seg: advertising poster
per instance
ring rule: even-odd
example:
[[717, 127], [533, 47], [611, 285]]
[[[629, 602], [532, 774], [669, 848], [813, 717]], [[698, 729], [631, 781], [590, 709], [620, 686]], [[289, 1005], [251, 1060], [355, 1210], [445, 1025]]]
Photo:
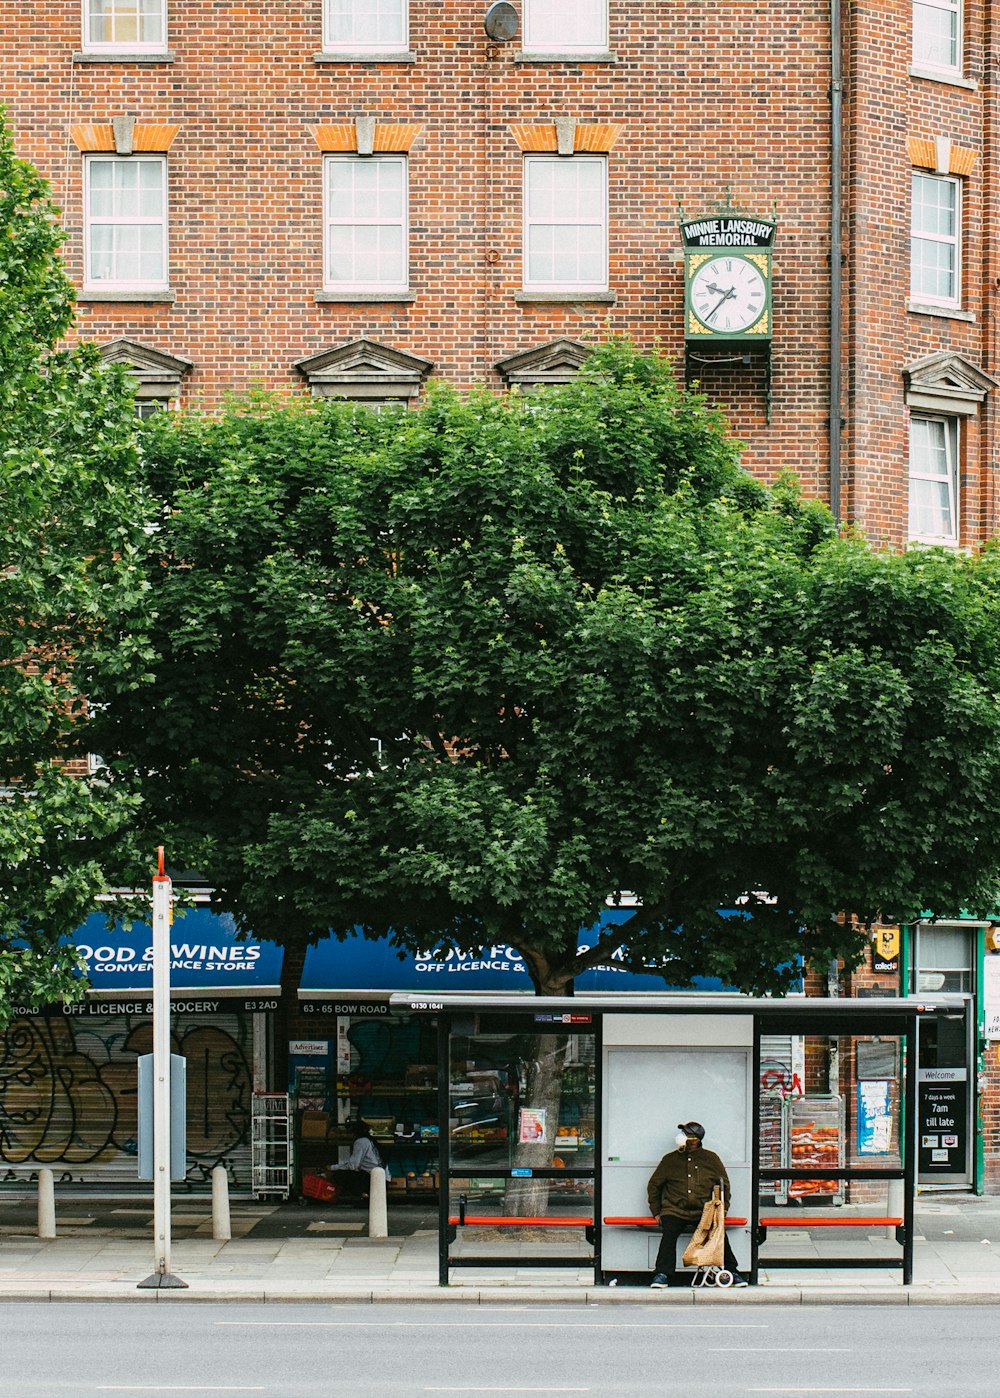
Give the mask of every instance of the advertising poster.
[[921, 1070], [918, 1088], [918, 1172], [921, 1176], [937, 1174], [958, 1175], [965, 1172], [967, 1152], [966, 1129], [967, 1083], [964, 1079], [964, 1069]]
[[533, 1109], [521, 1108], [519, 1114], [519, 1142], [523, 1144], [538, 1142], [545, 1139], [546, 1109]]
[[858, 1154], [863, 1155], [876, 1155], [889, 1153], [891, 1149], [892, 1119], [889, 1080], [869, 1079], [857, 1083], [857, 1126]]
[[983, 976], [984, 1035], [987, 1040], [995, 1041], [1000, 1040], [1000, 954], [991, 953], [985, 956], [983, 963]]

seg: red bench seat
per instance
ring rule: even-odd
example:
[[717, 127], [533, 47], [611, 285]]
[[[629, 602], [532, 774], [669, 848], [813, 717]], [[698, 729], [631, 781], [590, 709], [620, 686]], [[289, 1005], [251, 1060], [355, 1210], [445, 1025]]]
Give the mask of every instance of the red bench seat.
[[[658, 1221], [650, 1216], [605, 1216], [603, 1221], [606, 1226], [634, 1226], [659, 1227]], [[749, 1222], [746, 1217], [726, 1216], [726, 1226], [744, 1226]]]

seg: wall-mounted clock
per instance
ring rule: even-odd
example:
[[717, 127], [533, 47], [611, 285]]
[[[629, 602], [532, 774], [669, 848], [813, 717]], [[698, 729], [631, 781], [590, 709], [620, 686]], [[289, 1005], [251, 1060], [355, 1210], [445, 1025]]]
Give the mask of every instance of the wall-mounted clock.
[[688, 341], [737, 340], [769, 341], [772, 328], [771, 299], [771, 249], [775, 226], [771, 221], [728, 215], [682, 223], [685, 270], [685, 337]]
[[688, 334], [704, 333], [720, 336], [752, 334], [766, 315], [769, 321], [770, 295], [770, 280], [767, 259], [752, 259], [728, 253], [703, 260], [703, 256], [689, 259], [689, 265], [693, 262], [688, 279], [688, 307], [690, 316], [697, 322], [697, 328], [690, 326]]

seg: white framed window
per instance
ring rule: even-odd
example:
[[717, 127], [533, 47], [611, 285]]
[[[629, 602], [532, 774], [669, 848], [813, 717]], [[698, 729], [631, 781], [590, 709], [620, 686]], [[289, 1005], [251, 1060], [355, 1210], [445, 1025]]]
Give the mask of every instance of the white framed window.
[[168, 282], [167, 168], [162, 155], [115, 156], [101, 154], [86, 157], [84, 185], [85, 281], [88, 290], [166, 290]]
[[951, 416], [926, 416], [913, 414], [910, 420], [909, 447], [909, 536], [911, 541], [932, 545], [957, 546], [959, 539], [958, 459], [959, 451], [959, 419]]
[[602, 156], [573, 156], [527, 155], [524, 168], [524, 224], [523, 279], [525, 291], [606, 291], [608, 284], [608, 235], [607, 160]]
[[961, 298], [961, 197], [960, 182], [957, 178], [913, 172], [912, 181], [911, 216], [911, 264], [910, 295], [914, 302], [958, 308]]
[[523, 0], [523, 50], [527, 53], [553, 53], [602, 52], [608, 48], [608, 11], [607, 0]]
[[962, 63], [962, 0], [914, 0], [912, 16], [912, 59], [914, 66], [924, 69], [938, 70], [948, 75], [960, 74]]
[[327, 51], [350, 50], [372, 52], [406, 50], [408, 43], [408, 0], [324, 0], [324, 24], [323, 47]]
[[150, 52], [164, 50], [166, 43], [166, 0], [83, 0], [83, 49], [89, 52], [108, 50], [136, 52]]
[[957, 924], [930, 924], [925, 922], [917, 924], [915, 965], [917, 993], [972, 993], [975, 959], [973, 931], [970, 927]]
[[407, 158], [399, 155], [364, 157], [337, 154], [325, 156], [324, 205], [325, 239], [324, 285], [326, 290], [385, 291], [406, 291], [408, 286], [408, 221]]

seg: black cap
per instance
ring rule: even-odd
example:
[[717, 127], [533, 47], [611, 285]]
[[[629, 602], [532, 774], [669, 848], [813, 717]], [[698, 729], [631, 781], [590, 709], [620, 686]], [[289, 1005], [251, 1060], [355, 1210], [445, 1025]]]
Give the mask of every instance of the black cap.
[[683, 1132], [689, 1137], [697, 1138], [701, 1142], [705, 1136], [705, 1128], [699, 1123], [695, 1121], [678, 1124], [678, 1129]]

